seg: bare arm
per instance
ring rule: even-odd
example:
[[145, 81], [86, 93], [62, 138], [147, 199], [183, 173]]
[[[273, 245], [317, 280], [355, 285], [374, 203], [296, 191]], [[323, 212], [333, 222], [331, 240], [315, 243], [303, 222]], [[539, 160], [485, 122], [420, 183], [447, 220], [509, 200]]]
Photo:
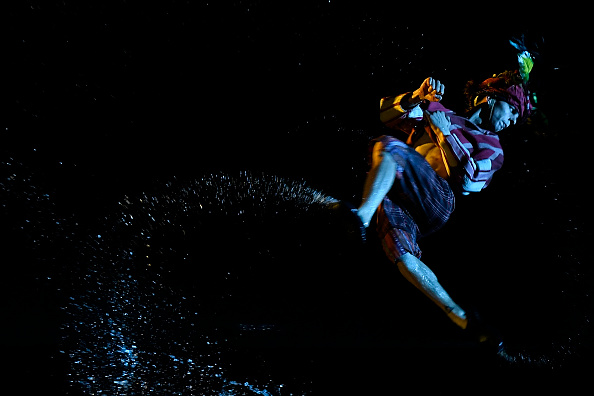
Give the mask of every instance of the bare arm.
[[439, 80], [428, 77], [423, 82], [419, 88], [411, 93], [404, 94], [396, 96], [385, 97], [380, 100], [380, 119], [385, 125], [391, 128], [398, 129], [410, 134], [412, 130], [412, 125], [408, 125], [406, 121], [411, 111], [423, 100], [434, 101], [438, 101], [442, 99], [445, 87]]

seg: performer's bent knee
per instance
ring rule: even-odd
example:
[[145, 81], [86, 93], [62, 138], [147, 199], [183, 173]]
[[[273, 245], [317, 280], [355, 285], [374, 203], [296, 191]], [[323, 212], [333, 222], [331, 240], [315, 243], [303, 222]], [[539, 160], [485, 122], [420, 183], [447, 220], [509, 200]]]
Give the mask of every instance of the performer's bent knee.
[[413, 148], [410, 147], [405, 143], [398, 139], [388, 136], [384, 136], [373, 144], [371, 156], [373, 166], [377, 166], [384, 161], [396, 164], [401, 171], [409, 160], [411, 154], [416, 154]]
[[391, 163], [395, 163], [394, 159], [388, 147], [383, 142], [379, 141], [379, 142], [375, 143], [373, 147], [372, 156], [372, 166], [377, 166], [384, 161], [390, 162]]
[[378, 142], [374, 144], [372, 152], [372, 165], [374, 166], [378, 166], [386, 155], [388, 154], [386, 150], [385, 151], [385, 146], [382, 142]]

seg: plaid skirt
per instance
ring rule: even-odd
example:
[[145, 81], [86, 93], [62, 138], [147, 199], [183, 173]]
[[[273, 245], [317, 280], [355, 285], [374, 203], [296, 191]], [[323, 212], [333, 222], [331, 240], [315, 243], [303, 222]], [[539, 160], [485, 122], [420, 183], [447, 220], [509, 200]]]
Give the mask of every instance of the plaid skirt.
[[454, 194], [447, 181], [438, 175], [424, 158], [411, 147], [396, 138], [383, 136], [373, 141], [382, 143], [385, 151], [391, 154], [397, 163], [397, 173], [393, 186], [378, 209], [377, 216], [377, 231], [382, 243], [385, 253], [392, 262], [397, 261], [400, 256], [406, 253], [410, 253], [420, 259], [421, 251], [417, 243], [420, 238], [436, 231], [444, 226], [454, 209], [455, 203]]

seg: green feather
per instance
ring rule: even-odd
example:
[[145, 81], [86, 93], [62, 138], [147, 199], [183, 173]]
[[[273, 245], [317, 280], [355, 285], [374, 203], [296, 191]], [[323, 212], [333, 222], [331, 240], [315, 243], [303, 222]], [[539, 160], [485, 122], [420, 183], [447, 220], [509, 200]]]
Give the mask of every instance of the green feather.
[[530, 53], [525, 50], [517, 55], [519, 66], [519, 72], [524, 82], [528, 82], [529, 78], [529, 74], [534, 66], [534, 62]]

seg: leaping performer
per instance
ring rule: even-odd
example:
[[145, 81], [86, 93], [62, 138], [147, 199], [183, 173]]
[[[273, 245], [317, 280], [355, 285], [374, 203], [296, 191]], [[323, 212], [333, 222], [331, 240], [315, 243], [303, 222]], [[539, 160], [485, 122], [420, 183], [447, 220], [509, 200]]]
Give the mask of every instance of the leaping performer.
[[405, 132], [409, 137], [404, 141], [392, 136], [381, 136], [372, 142], [371, 167], [366, 179], [360, 207], [350, 209], [358, 217], [363, 235], [377, 211], [377, 232], [384, 250], [390, 261], [395, 263], [404, 277], [442, 309], [455, 324], [479, 337], [480, 341], [487, 341], [502, 349], [501, 339], [493, 333], [476, 330], [481, 326], [475, 318], [452, 299], [427, 264], [422, 261], [418, 240], [442, 228], [454, 210], [455, 194], [479, 193], [489, 185], [495, 172], [503, 166], [503, 152], [498, 135], [505, 129], [525, 122], [533, 109], [527, 84], [533, 62], [530, 52], [522, 51], [518, 56], [521, 70], [504, 72], [477, 84], [468, 83], [466, 91], [470, 109], [463, 117], [440, 104], [446, 88], [440, 80], [430, 77], [425, 79], [417, 90], [396, 96], [383, 98], [380, 102], [380, 119], [388, 127]]

